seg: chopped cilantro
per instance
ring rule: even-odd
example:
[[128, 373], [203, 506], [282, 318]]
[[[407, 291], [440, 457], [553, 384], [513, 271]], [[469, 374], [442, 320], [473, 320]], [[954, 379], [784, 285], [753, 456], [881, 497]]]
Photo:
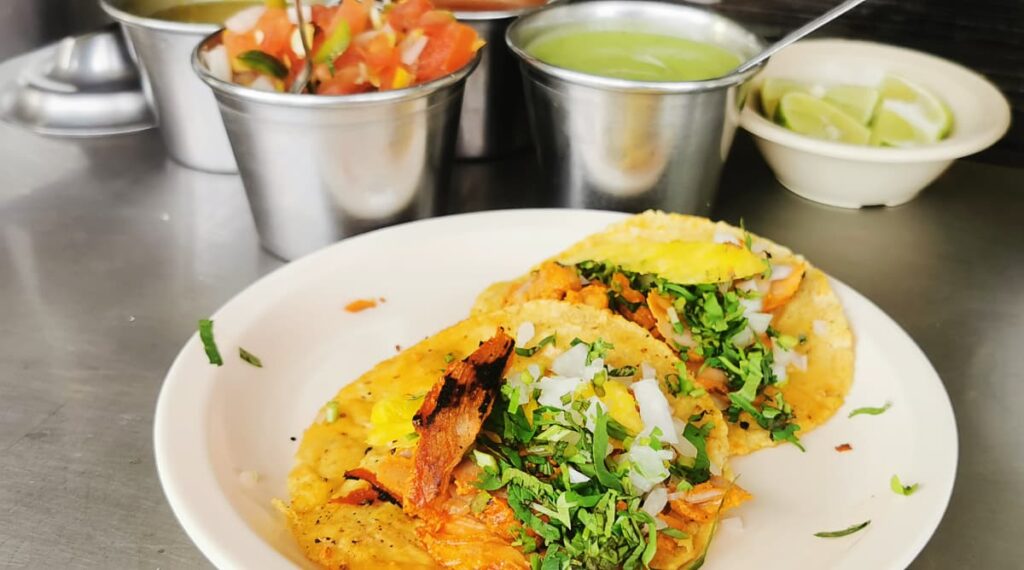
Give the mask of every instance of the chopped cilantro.
[[454, 354], [450, 352], [444, 356], [444, 361], [447, 365], [455, 360]]
[[680, 530], [671, 527], [668, 527], [661, 529], [661, 533], [671, 538], [678, 539], [684, 539], [689, 537], [688, 534]]
[[599, 408], [597, 415], [593, 439], [593, 453], [596, 477], [602, 485], [620, 492], [623, 489], [621, 480], [609, 471], [605, 461], [608, 451], [608, 421], [610, 416]]
[[912, 495], [918, 488], [920, 484], [903, 485], [898, 476], [895, 474], [891, 477], [890, 484], [891, 489], [897, 494], [908, 496]]
[[844, 537], [855, 533], [867, 527], [872, 521], [868, 520], [864, 522], [838, 531], [825, 531], [814, 533], [814, 536], [822, 538], [833, 538]]
[[892, 402], [886, 402], [882, 407], [863, 407], [852, 410], [848, 417], [851, 418], [855, 416], [863, 414], [868, 415], [879, 415], [885, 412], [892, 406]]
[[524, 348], [516, 347], [515, 352], [518, 356], [527, 357], [533, 356], [538, 351], [545, 346], [549, 344], [554, 344], [556, 341], [556, 334], [552, 334], [545, 337], [539, 341], [537, 345], [529, 348]]
[[213, 321], [208, 319], [200, 319], [198, 324], [200, 338], [207, 356], [210, 364], [221, 366], [223, 365], [223, 360], [214, 339], [213, 330]]
[[263, 367], [261, 360], [256, 356], [249, 352], [245, 349], [239, 346], [239, 356], [242, 360], [255, 367], [259, 368]]
[[608, 372], [609, 375], [613, 377], [628, 377], [635, 376], [637, 372], [637, 367], [635, 366], [628, 365], [622, 367], [611, 369]]
[[[692, 347], [678, 347], [681, 356], [687, 356], [691, 350], [705, 361], [705, 366], [711, 366], [726, 373], [731, 406], [725, 413], [730, 422], [738, 422], [740, 413], [746, 412], [777, 441], [789, 441], [799, 446], [798, 427], [794, 424], [792, 412], [785, 403], [759, 399], [766, 388], [780, 383], [772, 368], [773, 352], [760, 338], [745, 347], [737, 347], [731, 339], [749, 328], [741, 301], [747, 293], [734, 290], [723, 290], [716, 284], [680, 285], [655, 276], [626, 271], [614, 265], [590, 260], [576, 264], [577, 271], [587, 280], [602, 282], [613, 289], [610, 298], [612, 309], [635, 311], [639, 305], [628, 303], [614, 292], [613, 277], [618, 273], [626, 278], [633, 289], [645, 295], [654, 291], [671, 299], [680, 319], [678, 330], [688, 329], [696, 344]], [[669, 391], [675, 395], [700, 393], [686, 374], [681, 373], [664, 379]], [[770, 330], [770, 336], [784, 347], [795, 345], [799, 340]], [[744, 241], [749, 243], [749, 235], [745, 231]]]

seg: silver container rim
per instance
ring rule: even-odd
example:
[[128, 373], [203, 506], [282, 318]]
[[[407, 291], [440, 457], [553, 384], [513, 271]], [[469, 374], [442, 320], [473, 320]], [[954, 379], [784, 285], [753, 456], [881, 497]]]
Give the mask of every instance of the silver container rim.
[[744, 33], [762, 50], [767, 45], [763, 39], [732, 19], [701, 8], [661, 1], [637, 0], [596, 0], [571, 4], [553, 3], [523, 16], [511, 24], [505, 34], [506, 45], [526, 64], [545, 75], [576, 84], [604, 90], [635, 93], [678, 94], [701, 92], [723, 89], [743, 83], [758, 73], [768, 62], [762, 63], [742, 73], [731, 72], [723, 76], [706, 80], [669, 82], [638, 81], [594, 75], [548, 64], [534, 57], [514, 40], [518, 29], [531, 24], [531, 20], [543, 17], [547, 13], [560, 10], [575, 11], [606, 7], [611, 10], [617, 9], [640, 10], [669, 10], [705, 14], [709, 15]]
[[102, 9], [113, 19], [123, 24], [141, 28], [179, 34], [198, 35], [205, 35], [218, 30], [222, 26], [215, 24], [177, 22], [148, 17], [129, 12], [112, 4], [110, 0], [100, 0], [99, 3]]
[[483, 49], [477, 51], [472, 60], [457, 71], [433, 80], [406, 88], [365, 93], [341, 95], [298, 94], [264, 91], [221, 80], [210, 73], [202, 62], [201, 53], [210, 43], [219, 38], [225, 28], [221, 28], [206, 36], [193, 50], [191, 60], [193, 70], [201, 79], [217, 93], [228, 95], [241, 100], [285, 107], [314, 108], [335, 108], [349, 106], [369, 105], [418, 99], [461, 82], [476, 68], [480, 60]]
[[517, 18], [525, 14], [545, 8], [545, 7], [566, 2], [563, 0], [548, 0], [543, 4], [515, 9], [503, 10], [483, 10], [479, 11], [457, 10], [452, 11], [458, 21], [465, 21], [470, 22], [500, 20]]

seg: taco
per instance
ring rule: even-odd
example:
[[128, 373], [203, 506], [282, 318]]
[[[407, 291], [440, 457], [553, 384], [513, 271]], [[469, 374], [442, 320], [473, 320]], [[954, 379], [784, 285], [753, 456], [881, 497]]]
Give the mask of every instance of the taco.
[[785, 441], [802, 447], [799, 437], [829, 419], [841, 405], [852, 383], [854, 355], [852, 334], [841, 305], [824, 274], [790, 250], [735, 227], [697, 217], [650, 211], [631, 217], [570, 247], [516, 280], [494, 284], [478, 297], [473, 312], [484, 312], [536, 299], [554, 299], [609, 310], [641, 326], [674, 350], [686, 363], [690, 376], [680, 375], [686, 393], [696, 396], [708, 392], [716, 399], [728, 422], [731, 453], [744, 454]]
[[719, 516], [751, 497], [729, 481], [727, 428], [711, 397], [680, 393], [678, 376], [686, 369], [671, 351], [642, 328], [600, 309], [552, 301], [535, 301], [472, 317], [381, 363], [342, 390], [324, 408], [303, 437], [289, 481], [290, 505], [283, 508], [302, 550], [309, 558], [327, 568], [502, 568], [561, 567], [570, 560], [586, 568], [683, 568], [703, 559]]

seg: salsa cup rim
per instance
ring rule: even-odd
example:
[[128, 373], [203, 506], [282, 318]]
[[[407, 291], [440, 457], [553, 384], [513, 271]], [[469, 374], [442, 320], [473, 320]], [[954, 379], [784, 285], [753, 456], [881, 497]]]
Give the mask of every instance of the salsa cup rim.
[[[572, 83], [604, 90], [643, 93], [677, 94], [701, 92], [723, 89], [744, 83], [765, 67], [766, 61], [743, 72], [732, 71], [722, 76], [704, 80], [684, 81], [639, 81], [595, 75], [548, 64], [533, 56], [516, 40], [517, 31], [548, 12], [559, 10], [586, 10], [601, 6], [649, 10], [670, 10], [710, 15], [714, 19], [724, 22], [735, 29], [746, 34], [752, 39], [759, 50], [764, 49], [767, 45], [761, 37], [732, 19], [699, 7], [660, 1], [636, 0], [598, 0], [573, 4], [553, 2], [518, 19], [510, 25], [505, 35], [505, 41], [510, 50], [518, 56], [522, 62], [541, 74]], [[586, 25], [585, 19], [575, 24]]]
[[211, 74], [202, 60], [201, 54], [213, 42], [219, 39], [225, 28], [220, 28], [204, 38], [193, 50], [191, 60], [193, 70], [202, 80], [218, 94], [225, 94], [240, 99], [266, 104], [292, 107], [321, 108], [336, 107], [340, 105], [374, 104], [416, 99], [459, 83], [465, 79], [476, 67], [486, 46], [477, 51], [472, 59], [461, 68], [447, 75], [405, 88], [362, 93], [338, 95], [300, 94], [255, 89], [220, 79]]

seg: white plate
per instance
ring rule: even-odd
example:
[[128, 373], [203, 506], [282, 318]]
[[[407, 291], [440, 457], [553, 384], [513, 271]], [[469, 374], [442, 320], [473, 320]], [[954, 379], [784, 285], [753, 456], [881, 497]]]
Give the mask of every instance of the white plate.
[[[226, 365], [210, 366], [196, 334], [188, 341], [169, 371], [158, 402], [155, 423], [155, 449], [160, 478], [171, 506], [189, 535], [212, 562], [223, 568], [309, 568], [270, 501], [287, 497], [286, 480], [297, 442], [321, 405], [343, 385], [384, 358], [465, 316], [477, 292], [493, 281], [517, 276], [542, 259], [620, 218], [622, 214], [560, 210], [518, 210], [441, 218], [400, 226], [349, 239], [286, 266], [247, 288], [215, 314], [215, 335]], [[940, 379], [919, 348], [890, 318], [851, 288], [833, 280], [857, 336], [856, 378], [846, 404], [829, 423], [804, 437], [807, 453], [787, 445], [733, 461], [742, 485], [757, 497], [736, 511], [743, 524], [725, 523], [705, 568], [905, 568], [926, 543], [940, 521], [951, 494], [957, 461], [957, 435], [951, 406]], [[865, 531], [840, 539], [815, 538], [813, 532], [842, 529], [869, 519], [873, 522]], [[384, 296], [388, 301], [375, 309], [351, 315], [342, 308], [353, 299]], [[888, 486], [892, 474], [922, 486], [911, 498], [894, 494]], [[852, 408], [878, 405], [891, 400], [894, 406], [882, 416], [846, 417]], [[237, 358], [239, 345], [262, 358], [264, 368], [257, 369]], [[245, 470], [261, 474], [255, 485], [238, 474]], [[855, 450], [840, 454], [833, 446], [849, 442]]]

